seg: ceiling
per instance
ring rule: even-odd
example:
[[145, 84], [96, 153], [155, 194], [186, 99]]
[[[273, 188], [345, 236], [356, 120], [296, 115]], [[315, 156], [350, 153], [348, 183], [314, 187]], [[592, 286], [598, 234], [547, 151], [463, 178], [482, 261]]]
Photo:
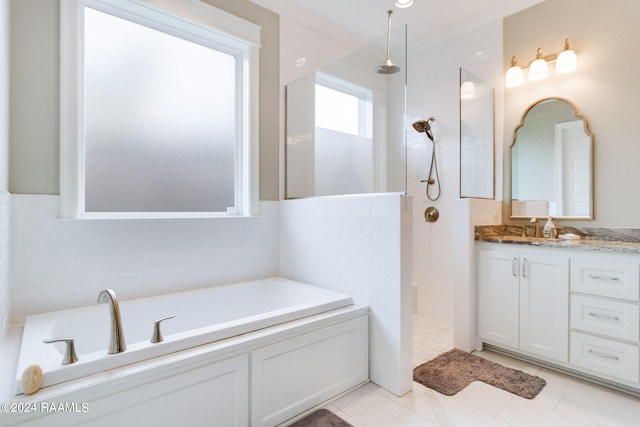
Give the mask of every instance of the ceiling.
[[387, 25], [387, 10], [394, 10], [392, 17], [392, 27], [395, 28], [403, 24], [408, 24], [408, 44], [411, 45], [433, 37], [454, 27], [472, 23], [488, 22], [516, 12], [544, 0], [416, 0], [412, 7], [402, 9], [396, 8], [393, 0], [250, 0], [279, 14], [290, 15], [296, 10], [302, 10], [354, 36], [364, 42], [369, 41], [386, 33]]

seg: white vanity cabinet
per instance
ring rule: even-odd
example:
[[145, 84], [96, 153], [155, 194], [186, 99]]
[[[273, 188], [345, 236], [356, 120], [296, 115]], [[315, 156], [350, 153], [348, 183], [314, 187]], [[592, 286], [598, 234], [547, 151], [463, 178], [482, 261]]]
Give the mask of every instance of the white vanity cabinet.
[[615, 378], [626, 382], [637, 383], [639, 379], [640, 360], [638, 347], [640, 338], [639, 294], [640, 286], [639, 274], [640, 270], [640, 257], [623, 254], [619, 255], [605, 254], [577, 254], [571, 258], [571, 365], [592, 374]]
[[568, 338], [569, 298], [569, 258], [565, 252], [556, 250], [513, 245], [479, 243], [478, 251], [478, 334], [483, 341], [517, 350], [532, 355], [559, 362], [567, 362], [569, 345]]
[[477, 242], [477, 270], [478, 334], [479, 341], [534, 360], [538, 360], [571, 373], [636, 393], [640, 392], [640, 256], [634, 246], [628, 254], [607, 241], [601, 244], [585, 243], [583, 247], [566, 248], [556, 241], [557, 247], [547, 247], [555, 243], [545, 241], [543, 247], [526, 244]]

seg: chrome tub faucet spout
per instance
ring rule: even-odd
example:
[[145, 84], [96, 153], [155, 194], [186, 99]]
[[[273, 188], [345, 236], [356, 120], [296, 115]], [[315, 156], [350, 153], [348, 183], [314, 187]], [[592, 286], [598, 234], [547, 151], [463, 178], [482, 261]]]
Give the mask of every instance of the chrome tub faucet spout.
[[115, 292], [111, 289], [104, 289], [99, 294], [97, 300], [98, 303], [108, 303], [110, 308], [111, 328], [110, 338], [108, 352], [110, 354], [114, 354], [124, 352], [126, 349], [126, 345], [122, 328], [120, 313], [118, 302]]

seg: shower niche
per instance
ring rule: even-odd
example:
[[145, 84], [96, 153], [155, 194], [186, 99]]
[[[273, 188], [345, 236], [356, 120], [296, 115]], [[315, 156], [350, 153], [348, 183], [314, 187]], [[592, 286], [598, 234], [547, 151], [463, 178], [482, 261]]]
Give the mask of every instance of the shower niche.
[[[406, 133], [405, 128], [406, 90], [406, 30], [404, 26], [391, 31], [388, 44], [386, 35], [367, 44], [338, 60], [288, 84], [286, 88], [286, 139], [285, 154], [286, 162], [285, 195], [287, 199], [321, 196], [391, 192], [406, 192]], [[375, 71], [385, 57], [390, 58], [401, 70], [391, 74], [382, 74]]]

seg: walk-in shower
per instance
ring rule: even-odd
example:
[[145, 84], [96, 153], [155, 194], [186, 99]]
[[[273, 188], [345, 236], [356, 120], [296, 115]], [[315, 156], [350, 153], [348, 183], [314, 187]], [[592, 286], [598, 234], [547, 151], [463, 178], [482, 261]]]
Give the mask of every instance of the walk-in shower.
[[407, 191], [406, 72], [389, 73], [392, 69], [374, 72], [385, 52], [392, 52], [393, 66], [406, 71], [406, 25], [391, 30], [391, 39], [387, 33], [337, 60], [291, 82], [286, 87], [286, 141], [285, 160], [286, 166], [285, 195], [287, 199], [307, 197]]

